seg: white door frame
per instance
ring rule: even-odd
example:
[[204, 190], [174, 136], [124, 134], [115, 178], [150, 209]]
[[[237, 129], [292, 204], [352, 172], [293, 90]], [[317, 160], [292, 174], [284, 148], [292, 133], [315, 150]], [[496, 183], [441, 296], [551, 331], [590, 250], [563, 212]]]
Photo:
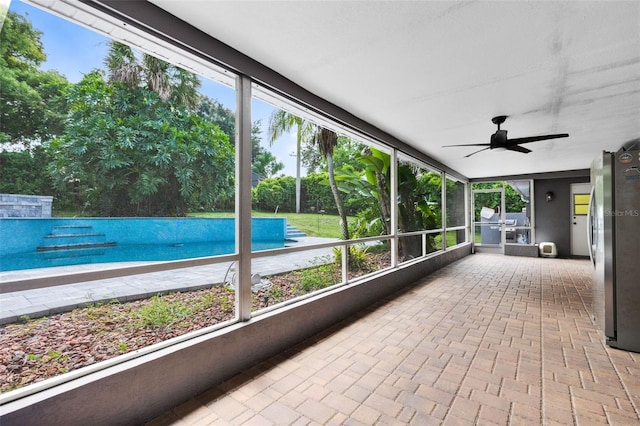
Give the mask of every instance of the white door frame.
[[[474, 249], [475, 251], [484, 252], [497, 253], [504, 254], [505, 236], [504, 224], [505, 210], [505, 203], [504, 186], [500, 188], [482, 189], [475, 189], [471, 191], [471, 198], [472, 202], [470, 211], [471, 215], [471, 232]], [[497, 225], [500, 229], [500, 239], [498, 244], [484, 244], [475, 242], [475, 238], [476, 226], [482, 226], [481, 222], [477, 222], [475, 216], [475, 207], [476, 199], [475, 195], [481, 193], [500, 193], [500, 209], [498, 221], [492, 225]]]
[[591, 191], [591, 183], [574, 183], [570, 185], [570, 225], [571, 255], [574, 256], [589, 256], [588, 229], [588, 218], [586, 210], [585, 210], [584, 214], [576, 214], [575, 207], [575, 195], [585, 195], [589, 196]]

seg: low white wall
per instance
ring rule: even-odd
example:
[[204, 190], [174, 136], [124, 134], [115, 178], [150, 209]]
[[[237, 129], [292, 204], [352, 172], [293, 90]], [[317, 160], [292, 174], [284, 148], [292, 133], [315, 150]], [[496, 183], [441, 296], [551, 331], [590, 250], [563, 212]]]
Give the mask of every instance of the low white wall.
[[254, 318], [247, 322], [236, 324], [217, 331], [135, 359], [59, 386], [9, 403], [1, 408], [0, 424], [23, 425], [43, 424], [52, 425], [132, 425], [144, 423], [194, 396], [311, 336], [316, 334], [368, 306], [404, 288], [434, 271], [471, 253], [471, 244], [465, 244], [420, 262], [414, 263], [363, 282], [339, 288]]

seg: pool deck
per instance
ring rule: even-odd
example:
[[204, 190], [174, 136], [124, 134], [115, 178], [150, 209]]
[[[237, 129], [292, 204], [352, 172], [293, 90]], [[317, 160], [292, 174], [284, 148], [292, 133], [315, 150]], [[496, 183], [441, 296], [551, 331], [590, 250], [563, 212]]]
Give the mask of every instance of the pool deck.
[[[64, 312], [93, 303], [108, 302], [116, 299], [120, 301], [129, 301], [177, 291], [190, 291], [209, 287], [225, 282], [225, 275], [234, 273], [228, 272], [231, 262], [217, 264], [149, 273], [113, 278], [0, 294], [0, 324], [4, 324], [14, 322], [25, 316], [35, 318]], [[319, 258], [333, 253], [330, 247], [252, 259], [252, 272], [265, 276], [286, 272], [317, 263]], [[58, 274], [83, 270], [94, 270], [98, 268], [112, 268], [114, 264], [100, 264], [50, 268], [39, 270], [9, 271], [0, 273], [0, 282], [42, 276], [46, 274]], [[310, 237], [297, 238], [295, 245], [307, 245], [331, 241], [331, 239]]]

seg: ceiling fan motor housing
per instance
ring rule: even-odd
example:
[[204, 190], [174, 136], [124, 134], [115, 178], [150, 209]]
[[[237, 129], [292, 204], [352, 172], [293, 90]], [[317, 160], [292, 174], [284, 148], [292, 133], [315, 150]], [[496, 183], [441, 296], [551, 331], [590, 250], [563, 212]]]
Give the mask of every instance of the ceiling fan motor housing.
[[498, 130], [493, 134], [491, 135], [490, 142], [490, 148], [492, 149], [496, 148], [505, 147], [506, 146], [507, 138], [507, 130]]

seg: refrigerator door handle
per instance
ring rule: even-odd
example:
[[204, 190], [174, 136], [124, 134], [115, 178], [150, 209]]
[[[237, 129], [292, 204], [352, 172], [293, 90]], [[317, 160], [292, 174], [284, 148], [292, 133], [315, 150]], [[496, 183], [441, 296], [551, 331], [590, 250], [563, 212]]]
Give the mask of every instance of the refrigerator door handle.
[[589, 252], [590, 259], [595, 268], [595, 257], [593, 241], [594, 220], [595, 208], [595, 186], [591, 187], [590, 197], [587, 214], [587, 237]]

